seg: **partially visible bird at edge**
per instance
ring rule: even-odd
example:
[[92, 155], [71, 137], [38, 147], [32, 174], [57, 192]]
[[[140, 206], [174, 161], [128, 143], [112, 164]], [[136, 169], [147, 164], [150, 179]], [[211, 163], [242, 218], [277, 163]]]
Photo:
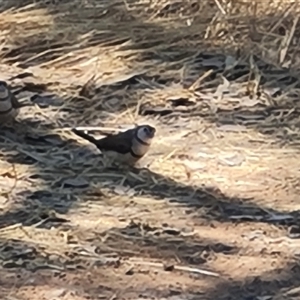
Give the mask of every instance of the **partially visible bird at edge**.
[[11, 121], [14, 121], [18, 114], [19, 114], [20, 108], [27, 105], [19, 102], [16, 97], [11, 91], [6, 82], [0, 80], [0, 125], [2, 125], [7, 123]]
[[107, 136], [100, 139], [96, 139], [90, 135], [76, 129], [77, 128], [72, 129], [73, 132], [80, 137], [90, 142], [96, 146], [103, 154], [112, 159], [116, 161], [130, 165], [134, 165], [147, 153], [149, 149], [156, 132], [155, 128], [149, 125], [140, 125], [136, 127], [123, 132], [120, 132], [116, 134], [106, 134]]

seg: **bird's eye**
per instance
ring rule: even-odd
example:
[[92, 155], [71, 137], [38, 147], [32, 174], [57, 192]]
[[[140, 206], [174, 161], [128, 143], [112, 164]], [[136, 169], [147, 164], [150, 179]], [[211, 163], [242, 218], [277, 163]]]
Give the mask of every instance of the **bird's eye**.
[[149, 129], [146, 127], [145, 126], [144, 131], [145, 133], [149, 133]]

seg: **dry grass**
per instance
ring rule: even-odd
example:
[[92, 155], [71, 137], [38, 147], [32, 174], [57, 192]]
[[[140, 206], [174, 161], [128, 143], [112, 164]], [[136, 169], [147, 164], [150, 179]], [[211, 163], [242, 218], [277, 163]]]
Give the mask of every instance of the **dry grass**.
[[[35, 105], [22, 110], [19, 119], [20, 123], [14, 130], [6, 129], [1, 136], [0, 257], [0, 294], [3, 299], [167, 299], [240, 299], [250, 297], [298, 297], [295, 288], [299, 283], [298, 242], [289, 237], [298, 232], [299, 158], [299, 31], [298, 16], [300, 6], [292, 1], [95, 1], [58, 1], [46, 5], [42, 0], [23, 8], [19, 1], [10, 0], [3, 9], [0, 20], [0, 69], [2, 78], [8, 80], [20, 98], [30, 99]], [[75, 126], [125, 127], [148, 121], [157, 127], [158, 135], [150, 152], [142, 164], [147, 168], [125, 170], [108, 167], [95, 149], [74, 136], [67, 128]], [[220, 277], [199, 274], [202, 269], [217, 273]], [[22, 73], [22, 78], [11, 78]]]

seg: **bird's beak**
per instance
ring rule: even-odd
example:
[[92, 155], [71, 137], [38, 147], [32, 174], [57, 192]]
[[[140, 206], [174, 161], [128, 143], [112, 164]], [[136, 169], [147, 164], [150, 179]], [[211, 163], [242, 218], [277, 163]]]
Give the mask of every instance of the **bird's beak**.
[[153, 138], [156, 132], [156, 129], [154, 127], [150, 127], [149, 129], [150, 137]]

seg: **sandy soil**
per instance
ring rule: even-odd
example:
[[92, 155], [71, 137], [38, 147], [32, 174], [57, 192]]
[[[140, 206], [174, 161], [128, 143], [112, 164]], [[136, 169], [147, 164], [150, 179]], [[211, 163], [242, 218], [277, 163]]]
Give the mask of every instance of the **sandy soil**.
[[[248, 11], [241, 3], [239, 11], [232, 9], [224, 26], [218, 14], [221, 8], [215, 1], [209, 8], [200, 2], [171, 5], [166, 2], [131, 1], [127, 2], [63, 1], [46, 5], [38, 1], [37, 5], [21, 10], [4, 10], [0, 19], [3, 41], [0, 69], [3, 79], [8, 81], [18, 98], [32, 104], [23, 108], [14, 127], [1, 128], [0, 152], [0, 291], [1, 299], [13, 300], [38, 299], [100, 299], [241, 300], [298, 299], [300, 292], [299, 245], [299, 111], [298, 93], [300, 86], [296, 70], [290, 71], [267, 58], [250, 57], [246, 50], [237, 60], [233, 46], [225, 42], [234, 35], [234, 46], [239, 33], [230, 31], [218, 40], [215, 35], [219, 25], [232, 29], [234, 22], [246, 30], [239, 15]], [[136, 168], [124, 168], [108, 165], [96, 148], [70, 132], [70, 127], [85, 126], [117, 128], [132, 127], [135, 123], [150, 123], [156, 127], [157, 134], [149, 152]], [[273, 8], [269, 5], [270, 15], [257, 13], [257, 23], [262, 26], [280, 19], [282, 28], [293, 33], [292, 40], [297, 38], [298, 25], [286, 21], [293, 15], [290, 6]], [[258, 55], [258, 41], [245, 38], [244, 50], [251, 44]], [[290, 57], [290, 50], [283, 55], [285, 63]], [[272, 32], [278, 39], [280, 35], [274, 25]], [[266, 35], [261, 37], [261, 43], [270, 41]], [[199, 33], [209, 35], [205, 40]], [[19, 1], [10, 1], [17, 6]]]

